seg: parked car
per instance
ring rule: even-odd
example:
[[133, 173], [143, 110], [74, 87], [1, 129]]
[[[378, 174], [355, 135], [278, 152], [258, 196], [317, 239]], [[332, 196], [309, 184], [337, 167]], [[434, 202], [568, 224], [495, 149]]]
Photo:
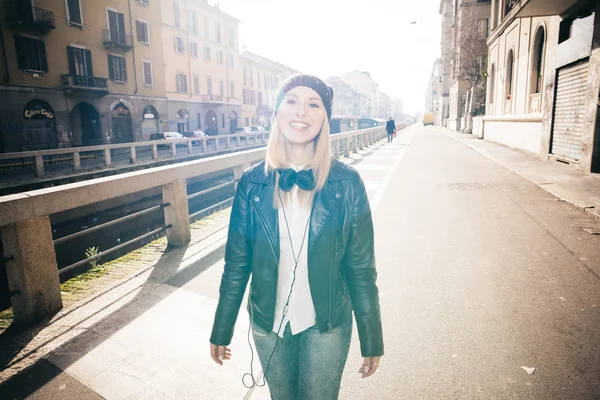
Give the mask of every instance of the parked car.
[[266, 133], [266, 129], [264, 127], [260, 126], [253, 126], [251, 127], [250, 127], [253, 133]]
[[424, 126], [428, 126], [429, 125], [433, 126], [434, 124], [434, 118], [433, 114], [424, 114], [423, 117], [423, 122]]
[[[148, 140], [153, 141], [166, 140], [164, 141], [171, 140], [184, 139], [185, 137], [181, 134], [178, 132], [163, 132], [159, 133], [153, 133]], [[159, 147], [157, 148], [167, 148], [171, 146], [168, 144], [162, 144], [157, 146]], [[185, 146], [183, 145], [177, 145], [180, 146]]]
[[[185, 132], [184, 135], [185, 137], [194, 139], [195, 138], [202, 138], [210, 136], [203, 131], [201, 130], [195, 130], [190, 132]], [[194, 145], [200, 145], [200, 141], [192, 141], [193, 146]], [[212, 141], [207, 141], [208, 144]]]
[[243, 127], [243, 133], [249, 134], [254, 132], [253, 131], [251, 127]]

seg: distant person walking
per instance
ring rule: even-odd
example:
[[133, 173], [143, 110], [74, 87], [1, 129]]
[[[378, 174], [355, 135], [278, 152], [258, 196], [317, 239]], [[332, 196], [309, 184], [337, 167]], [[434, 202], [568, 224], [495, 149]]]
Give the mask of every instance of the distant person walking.
[[388, 143], [391, 143], [393, 141], [394, 135], [396, 128], [395, 123], [391, 116], [390, 116], [386, 124], [386, 128], [388, 140]]

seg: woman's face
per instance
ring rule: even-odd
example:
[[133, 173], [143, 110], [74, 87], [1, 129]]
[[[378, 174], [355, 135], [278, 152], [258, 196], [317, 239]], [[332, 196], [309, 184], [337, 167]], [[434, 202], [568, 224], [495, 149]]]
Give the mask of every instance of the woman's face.
[[287, 92], [282, 101], [277, 112], [277, 120], [280, 131], [289, 143], [301, 145], [312, 142], [320, 132], [327, 114], [322, 101], [318, 93], [309, 87], [302, 86], [298, 86]]

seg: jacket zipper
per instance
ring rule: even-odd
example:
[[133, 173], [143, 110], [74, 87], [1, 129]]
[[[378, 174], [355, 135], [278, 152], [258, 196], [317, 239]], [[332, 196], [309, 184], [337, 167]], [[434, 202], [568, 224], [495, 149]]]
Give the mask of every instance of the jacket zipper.
[[[335, 246], [335, 236], [332, 230], [331, 239], [331, 245], [330, 262], [329, 269], [330, 275], [329, 280], [330, 278], [329, 293], [329, 306], [328, 327], [328, 331], [331, 332], [332, 330], [331, 316], [332, 306], [332, 297], [333, 293], [332, 292], [333, 270], [333, 259], [335, 251], [334, 244]], [[332, 225], [333, 230], [335, 226], [335, 216], [333, 216]]]

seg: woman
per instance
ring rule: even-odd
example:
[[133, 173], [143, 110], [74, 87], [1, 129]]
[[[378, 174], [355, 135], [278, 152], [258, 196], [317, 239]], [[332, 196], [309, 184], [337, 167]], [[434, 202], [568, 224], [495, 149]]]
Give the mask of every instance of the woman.
[[249, 278], [252, 273], [248, 305], [254, 341], [272, 398], [276, 400], [311, 399], [328, 400], [337, 398], [351, 340], [353, 309], [357, 325], [364, 362], [359, 371], [363, 377], [369, 377], [377, 370], [383, 351], [383, 343], [375, 265], [373, 227], [369, 203], [363, 182], [355, 170], [332, 158], [329, 124], [332, 109], [333, 91], [325, 82], [311, 75], [296, 75], [284, 82], [279, 90], [275, 103], [276, 118], [267, 148], [265, 161], [247, 170], [239, 181], [232, 208], [219, 301], [210, 341], [211, 358], [220, 365], [231, 357], [230, 345], [234, 326]]

